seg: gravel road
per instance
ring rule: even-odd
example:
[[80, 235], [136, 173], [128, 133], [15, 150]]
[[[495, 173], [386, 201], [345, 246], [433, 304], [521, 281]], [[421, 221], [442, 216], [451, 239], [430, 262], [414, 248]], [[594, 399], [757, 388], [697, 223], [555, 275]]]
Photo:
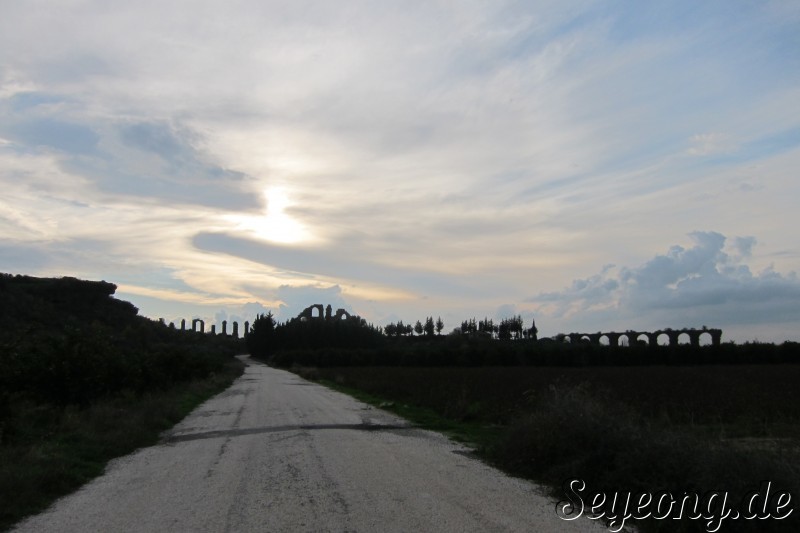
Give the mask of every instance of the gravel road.
[[601, 524], [584, 519], [567, 522], [556, 517], [554, 502], [540, 494], [536, 486], [507, 476], [469, 456], [467, 449], [434, 432], [413, 428], [404, 420], [288, 373], [245, 359], [247, 370], [229, 389], [205, 403], [166, 434], [160, 444], [113, 461], [102, 476], [53, 505], [50, 509], [17, 525], [17, 532], [139, 532], [356, 531], [360, 532], [497, 531], [603, 531]]

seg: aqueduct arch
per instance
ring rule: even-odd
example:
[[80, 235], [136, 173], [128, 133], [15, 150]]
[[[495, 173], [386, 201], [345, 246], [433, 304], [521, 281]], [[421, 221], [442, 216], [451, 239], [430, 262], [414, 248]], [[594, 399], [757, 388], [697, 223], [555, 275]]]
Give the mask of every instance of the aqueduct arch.
[[[298, 318], [309, 320], [314, 319], [325, 319], [325, 314], [324, 316], [325, 310], [322, 304], [315, 304], [308, 307], [301, 312], [298, 316]], [[317, 311], [316, 316], [314, 311]]]
[[[696, 347], [701, 345], [701, 338], [709, 339], [712, 346], [717, 346], [721, 345], [722, 330], [709, 328], [698, 329], [692, 328], [685, 328], [680, 330], [666, 329], [652, 332], [640, 331], [610, 332], [600, 332], [592, 334], [580, 333], [559, 334], [554, 337], [557, 341], [574, 343], [583, 342], [589, 342], [596, 345], [602, 345], [607, 344], [612, 347], [621, 347], [626, 340], [629, 347], [643, 342], [652, 347], [663, 345], [674, 346], [681, 344], [689, 344]], [[666, 336], [666, 344], [662, 342]], [[688, 343], [683, 341], [688, 337]]]

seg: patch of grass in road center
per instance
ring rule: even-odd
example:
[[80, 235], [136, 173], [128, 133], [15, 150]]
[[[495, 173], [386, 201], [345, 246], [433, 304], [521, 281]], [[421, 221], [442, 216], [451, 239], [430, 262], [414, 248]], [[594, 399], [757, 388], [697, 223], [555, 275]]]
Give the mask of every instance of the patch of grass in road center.
[[0, 446], [0, 530], [4, 531], [26, 516], [42, 511], [57, 499], [75, 490], [95, 477], [101, 475], [110, 460], [130, 453], [139, 448], [156, 444], [161, 432], [172, 427], [202, 402], [224, 390], [243, 372], [244, 365], [234, 358], [225, 366], [223, 371], [207, 378], [180, 383], [168, 390], [149, 392], [141, 395], [125, 394], [99, 401], [84, 409], [73, 407], [59, 408], [29, 403], [15, 406], [16, 417], [25, 423], [17, 423], [13, 444]]

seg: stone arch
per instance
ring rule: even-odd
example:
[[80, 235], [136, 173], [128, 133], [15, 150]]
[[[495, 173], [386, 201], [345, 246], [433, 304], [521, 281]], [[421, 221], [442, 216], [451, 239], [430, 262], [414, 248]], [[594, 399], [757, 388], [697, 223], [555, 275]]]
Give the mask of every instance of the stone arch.
[[346, 320], [350, 318], [351, 316], [346, 310], [339, 308], [341, 309], [337, 309], [336, 314], [334, 318], [336, 320]]
[[324, 319], [324, 307], [320, 304], [314, 304], [304, 309], [298, 316], [298, 317], [302, 319], [304, 318], [308, 320], [317, 319]]
[[721, 342], [722, 330], [718, 329], [711, 329], [704, 326], [702, 329], [688, 328], [677, 330], [669, 328], [652, 332], [627, 330], [623, 333], [611, 332], [558, 334], [553, 339], [563, 343], [584, 343], [588, 342], [597, 345], [605, 345], [613, 347], [626, 346], [632, 346], [638, 344], [654, 347], [659, 346], [673, 346], [689, 344], [694, 347], [705, 345], [719, 346]]
[[[196, 318], [192, 320], [192, 331], [198, 331], [204, 334], [205, 330], [204, 322], [202, 319]], [[199, 331], [197, 328], [197, 326], [199, 326]]]
[[713, 336], [710, 331], [704, 330], [703, 331], [699, 331], [697, 336], [699, 345], [713, 345]]

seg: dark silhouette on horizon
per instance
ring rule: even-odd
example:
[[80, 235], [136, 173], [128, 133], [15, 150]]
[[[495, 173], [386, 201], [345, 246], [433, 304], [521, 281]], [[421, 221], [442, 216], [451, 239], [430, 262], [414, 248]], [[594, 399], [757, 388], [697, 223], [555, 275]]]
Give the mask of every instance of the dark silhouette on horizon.
[[[629, 346], [643, 342], [650, 346], [657, 346], [659, 337], [666, 334], [668, 341], [667, 346], [679, 346], [679, 336], [683, 334], [688, 335], [692, 346], [699, 347], [702, 335], [709, 335], [712, 346], [719, 346], [721, 342], [722, 330], [703, 327], [702, 329], [688, 328], [677, 330], [668, 328], [651, 332], [629, 330], [621, 333], [613, 332], [600, 332], [591, 334], [585, 333], [556, 334], [555, 341], [574, 343], [587, 342], [601, 346], [603, 337], [607, 340], [610, 347], [623, 346], [622, 341], [623, 336], [627, 341]], [[639, 338], [645, 336], [646, 341]]]

